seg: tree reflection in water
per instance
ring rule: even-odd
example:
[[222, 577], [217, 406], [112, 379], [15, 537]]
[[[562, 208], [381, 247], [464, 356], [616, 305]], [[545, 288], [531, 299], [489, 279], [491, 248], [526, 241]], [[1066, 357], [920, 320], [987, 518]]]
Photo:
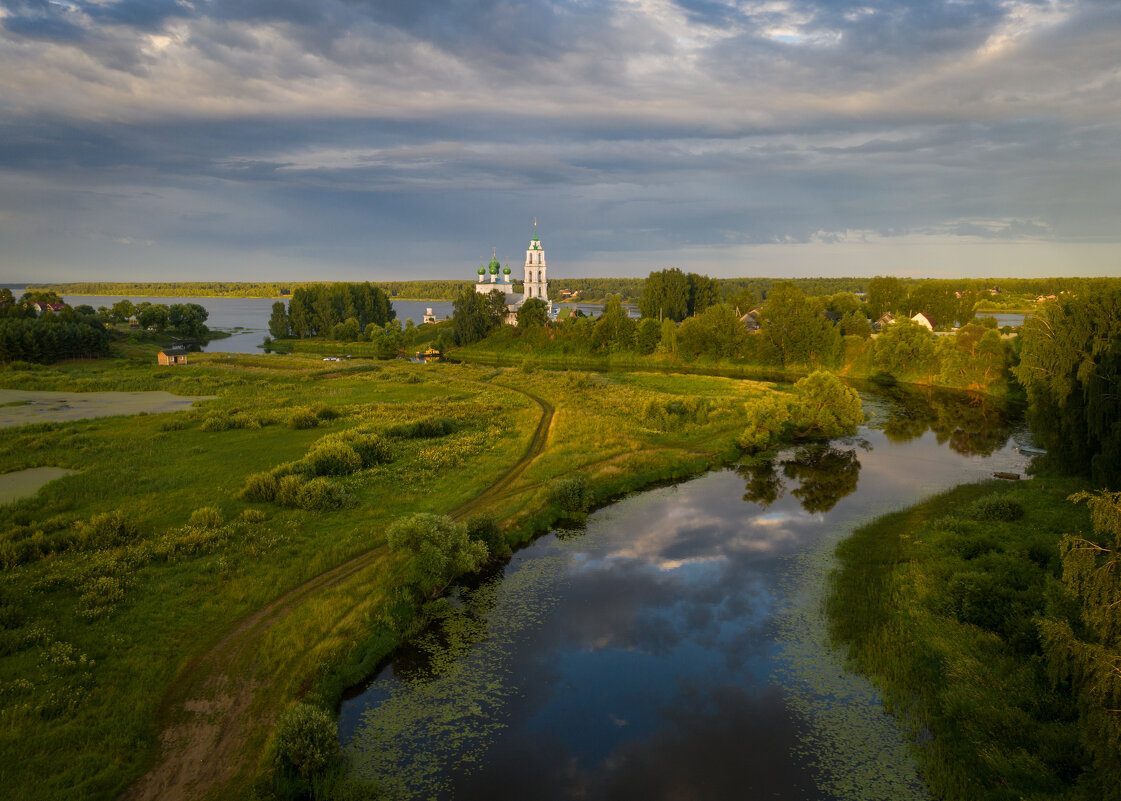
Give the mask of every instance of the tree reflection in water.
[[800, 447], [788, 458], [754, 461], [737, 466], [737, 471], [745, 480], [744, 500], [766, 507], [784, 496], [787, 488], [777, 469], [781, 466], [782, 476], [799, 484], [789, 491], [808, 513], [827, 513], [843, 498], [857, 489], [861, 464], [854, 448], [843, 449], [823, 443]]
[[934, 432], [939, 444], [946, 444], [957, 453], [967, 456], [989, 456], [1004, 445], [1015, 427], [1014, 420], [1018, 417], [1017, 410], [1007, 401], [973, 393], [927, 389], [919, 390], [894, 387], [881, 393], [895, 402], [885, 421], [872, 423], [873, 427], [881, 428], [892, 442], [903, 442], [920, 437], [929, 430]]

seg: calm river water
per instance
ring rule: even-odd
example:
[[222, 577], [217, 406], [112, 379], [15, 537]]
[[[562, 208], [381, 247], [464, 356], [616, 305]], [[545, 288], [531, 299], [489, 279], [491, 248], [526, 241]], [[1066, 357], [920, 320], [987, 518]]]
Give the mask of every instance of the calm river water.
[[840, 657], [828, 648], [821, 603], [835, 545], [858, 523], [957, 484], [989, 478], [994, 470], [1023, 472], [1024, 460], [1010, 440], [1015, 419], [994, 408], [954, 395], [864, 398], [871, 420], [855, 438], [782, 452], [773, 462], [714, 471], [692, 481], [631, 496], [591, 515], [583, 530], [550, 533], [517, 553], [503, 572], [459, 592], [430, 631], [341, 704], [340, 735], [358, 770], [401, 798], [508, 799], [926, 799], [903, 737], [867, 681], [844, 670]]

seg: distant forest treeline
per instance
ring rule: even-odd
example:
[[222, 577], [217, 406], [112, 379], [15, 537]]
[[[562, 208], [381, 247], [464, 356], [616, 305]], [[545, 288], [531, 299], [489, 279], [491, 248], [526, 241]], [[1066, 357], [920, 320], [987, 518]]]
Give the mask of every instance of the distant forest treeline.
[[[28, 290], [50, 290], [62, 295], [177, 297], [245, 297], [274, 298], [289, 297], [296, 288], [306, 288], [322, 282], [88, 282], [28, 285]], [[952, 285], [955, 290], [1000, 290], [992, 298], [994, 307], [1006, 304], [1009, 296], [1032, 297], [1056, 294], [1063, 290], [1074, 291], [1097, 279], [1081, 278], [1026, 278], [942, 279], [900, 278], [906, 287], [929, 282]], [[871, 277], [813, 278], [745, 278], [715, 279], [723, 299], [739, 294], [746, 288], [759, 300], [779, 281], [788, 281], [810, 296], [831, 295], [840, 292], [865, 292]], [[578, 300], [596, 302], [618, 293], [625, 303], [635, 303], [641, 296], [646, 278], [573, 278], [555, 277], [549, 279], [549, 295], [552, 300], [562, 300], [562, 290], [578, 294]], [[417, 280], [408, 281], [368, 282], [386, 293], [389, 299], [454, 300], [461, 289], [472, 286], [474, 282], [458, 280]], [[515, 282], [514, 291], [520, 290], [520, 282]], [[358, 284], [363, 282], [336, 282]]]

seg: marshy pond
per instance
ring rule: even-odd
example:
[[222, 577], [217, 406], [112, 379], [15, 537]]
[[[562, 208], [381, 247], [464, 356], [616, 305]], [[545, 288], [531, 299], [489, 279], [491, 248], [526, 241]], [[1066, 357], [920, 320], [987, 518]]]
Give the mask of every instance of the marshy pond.
[[438, 608], [430, 629], [342, 702], [339, 735], [357, 771], [399, 798], [510, 799], [926, 799], [901, 729], [882, 711], [879, 694], [829, 647], [822, 605], [836, 544], [861, 522], [964, 482], [990, 479], [994, 471], [1023, 472], [1026, 460], [1016, 449], [1017, 417], [987, 402], [957, 394], [863, 396], [870, 420], [854, 438], [786, 450], [773, 459], [715, 471], [684, 483], [634, 495], [592, 514], [579, 530], [555, 531], [517, 552], [505, 569], [461, 588]]

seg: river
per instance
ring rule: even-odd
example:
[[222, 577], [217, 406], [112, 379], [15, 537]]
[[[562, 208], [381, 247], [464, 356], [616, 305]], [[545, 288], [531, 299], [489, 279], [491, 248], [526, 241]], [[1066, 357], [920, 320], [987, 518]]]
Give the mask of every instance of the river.
[[394, 798], [515, 799], [927, 799], [902, 733], [881, 708], [879, 695], [863, 678], [847, 671], [828, 645], [821, 605], [834, 547], [856, 524], [960, 483], [990, 478], [994, 470], [1023, 472], [1024, 459], [1010, 440], [1015, 417], [960, 395], [897, 395], [893, 398], [864, 396], [870, 420], [854, 438], [784, 451], [775, 460], [714, 471], [685, 483], [633, 495], [593, 514], [580, 530], [552, 532], [516, 553], [503, 572], [457, 591], [437, 624], [342, 702], [339, 736], [359, 774], [376, 781]]

